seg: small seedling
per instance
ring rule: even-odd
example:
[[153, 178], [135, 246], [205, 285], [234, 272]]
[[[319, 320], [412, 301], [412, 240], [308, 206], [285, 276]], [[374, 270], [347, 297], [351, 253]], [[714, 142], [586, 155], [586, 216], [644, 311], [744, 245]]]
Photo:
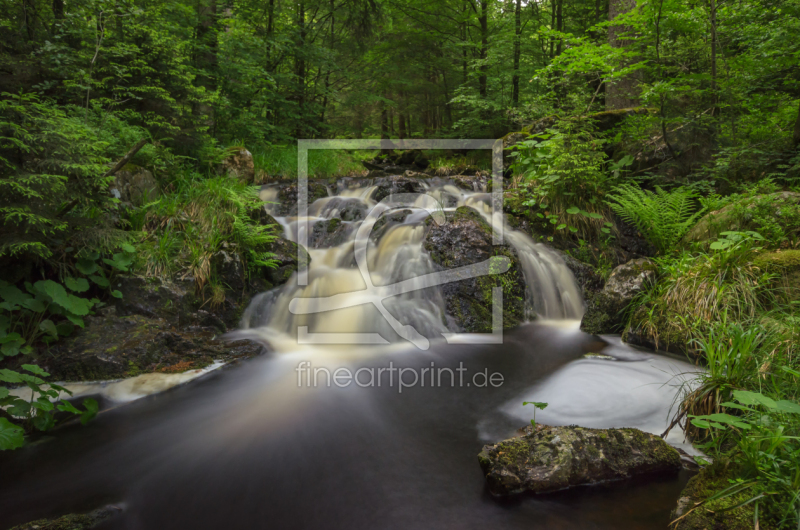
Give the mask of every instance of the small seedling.
[[536, 409], [543, 410], [548, 406], [548, 403], [542, 402], [523, 402], [523, 406], [530, 405], [534, 405], [535, 409], [534, 410], [534, 417], [531, 421], [532, 426], [535, 428], [536, 424], [535, 419], [535, 411]]

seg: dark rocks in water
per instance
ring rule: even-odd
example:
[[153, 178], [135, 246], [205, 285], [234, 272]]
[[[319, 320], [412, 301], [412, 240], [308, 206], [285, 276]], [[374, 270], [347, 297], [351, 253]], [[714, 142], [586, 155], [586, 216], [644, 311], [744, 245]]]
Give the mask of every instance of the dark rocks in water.
[[381, 171], [383, 170], [383, 166], [379, 165], [378, 163], [367, 161], [362, 161], [362, 165], [368, 170], [373, 171]]
[[[277, 190], [277, 197], [270, 206], [270, 210], [277, 216], [293, 216], [298, 214], [298, 183], [294, 181], [285, 184], [271, 185], [261, 187], [262, 191], [266, 189], [273, 188]], [[324, 182], [308, 179], [308, 187], [307, 204], [311, 204], [318, 199], [329, 196], [327, 187]]]
[[318, 221], [312, 225], [308, 238], [309, 247], [314, 248], [327, 248], [340, 245], [351, 239], [354, 228], [354, 226], [344, 222], [338, 218]]
[[581, 324], [581, 329], [587, 333], [598, 334], [617, 333], [621, 331], [625, 324], [625, 310], [635, 296], [644, 290], [650, 282], [655, 281], [658, 271], [656, 264], [647, 258], [639, 258], [621, 265], [614, 269], [605, 285], [601, 291], [587, 293], [586, 303], [587, 309]]
[[557, 427], [538, 425], [525, 427], [523, 436], [485, 446], [478, 457], [490, 491], [494, 495], [506, 495], [529, 491], [540, 493], [557, 491], [572, 487], [628, 478], [637, 475], [656, 473], [677, 473], [682, 467], [680, 454], [659, 437], [633, 428], [609, 429], [592, 429], [575, 426]]
[[376, 221], [370, 233], [370, 239], [378, 240], [389, 231], [392, 227], [403, 223], [412, 212], [411, 210], [407, 209], [386, 212]]
[[442, 285], [446, 311], [455, 320], [454, 324], [460, 331], [488, 333], [492, 331], [492, 287], [501, 286], [503, 290], [503, 328], [510, 328], [525, 322], [526, 308], [526, 284], [517, 252], [512, 245], [493, 246], [492, 227], [475, 211], [467, 207], [460, 207], [453, 213], [447, 213], [447, 222], [440, 226], [429, 220], [429, 228], [423, 243], [438, 270], [453, 269], [484, 261], [494, 256], [507, 257], [512, 265], [505, 273], [467, 279]]
[[479, 192], [491, 192], [492, 190], [488, 189], [488, 182], [489, 178], [486, 176], [477, 174], [477, 172], [472, 174], [465, 174], [448, 177], [458, 188], [468, 191]]
[[376, 201], [379, 202], [390, 195], [401, 193], [424, 193], [424, 188], [418, 179], [400, 175], [385, 178], [375, 183], [376, 189], [374, 190], [371, 198]]
[[51, 518], [41, 519], [13, 527], [9, 530], [90, 530], [99, 527], [100, 524], [112, 519], [117, 515], [121, 513], [122, 509], [115, 506], [107, 506], [85, 514], [70, 514], [55, 518]]
[[387, 173], [381, 169], [373, 169], [369, 171], [369, 172], [366, 176], [366, 178], [384, 178], [388, 176], [388, 173]]
[[275, 240], [268, 250], [273, 254], [272, 258], [276, 263], [276, 268], [271, 268], [265, 267], [261, 269], [262, 278], [269, 282], [268, 288], [274, 288], [287, 282], [292, 275], [300, 269], [306, 269], [311, 259], [306, 249], [290, 240], [280, 237]]
[[594, 267], [579, 260], [566, 253], [561, 253], [561, 256], [567, 266], [571, 271], [582, 291], [585, 301], [592, 293], [596, 293], [602, 289], [604, 285], [603, 278], [595, 271]]
[[248, 341], [231, 343], [213, 339], [224, 331], [225, 326], [214, 315], [203, 310], [197, 310], [184, 328], [176, 328], [165, 320], [137, 315], [119, 316], [112, 310], [100, 315], [86, 318], [86, 328], [50, 348], [54, 355], [46, 360], [45, 367], [55, 380], [68, 381], [108, 380], [138, 375], [147, 372], [178, 372], [205, 367], [214, 361], [253, 356], [261, 352], [262, 346]]

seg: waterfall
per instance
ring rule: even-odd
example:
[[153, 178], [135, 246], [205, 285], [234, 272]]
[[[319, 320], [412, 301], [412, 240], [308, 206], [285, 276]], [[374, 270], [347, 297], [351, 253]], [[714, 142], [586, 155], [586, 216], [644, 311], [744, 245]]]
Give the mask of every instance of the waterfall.
[[[427, 230], [426, 219], [432, 215], [437, 222], [446, 222], [443, 213], [464, 206], [474, 209], [496, 230], [501, 230], [506, 244], [513, 246], [518, 255], [525, 279], [530, 318], [561, 320], [579, 320], [583, 313], [583, 298], [573, 276], [558, 253], [509, 226], [502, 214], [491, 210], [491, 195], [484, 190], [466, 191], [443, 179], [414, 181], [424, 193], [392, 195], [381, 201], [374, 200], [380, 187], [371, 183], [353, 188], [353, 182], [340, 182], [336, 190], [310, 204], [307, 216], [285, 215], [286, 207], [278, 203], [278, 188], [268, 187], [260, 191], [266, 210], [282, 225], [285, 237], [293, 241], [306, 240], [311, 261], [305, 285], [299, 285], [296, 274], [283, 286], [255, 297], [243, 315], [242, 328], [274, 345], [286, 340], [290, 344], [316, 337], [326, 344], [336, 343], [343, 333], [360, 334], [360, 343], [379, 344], [400, 342], [405, 339], [419, 345], [452, 331], [440, 288], [430, 278], [437, 269], [422, 244]], [[388, 296], [394, 287], [400, 294]]]

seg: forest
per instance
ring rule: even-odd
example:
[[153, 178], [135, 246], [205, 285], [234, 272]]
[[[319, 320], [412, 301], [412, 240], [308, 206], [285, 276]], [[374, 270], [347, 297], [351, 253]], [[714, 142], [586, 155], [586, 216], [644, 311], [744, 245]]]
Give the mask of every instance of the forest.
[[[403, 271], [387, 268], [384, 276], [398, 281], [435, 270], [472, 265], [498, 222], [520, 237], [489, 253], [511, 260], [509, 272], [386, 306], [399, 322], [430, 334], [493, 332], [492, 288], [503, 291], [505, 329], [553, 319], [580, 320], [585, 341], [619, 335], [624, 343], [688, 363], [697, 374], [672, 376], [662, 439], [679, 430], [695, 465], [652, 527], [610, 520], [608, 528], [800, 528], [800, 37], [800, 0], [0, 0], [0, 464], [26, 479], [41, 474], [30, 455], [79, 431], [97, 434], [112, 398], [74, 391], [73, 383], [185, 374], [221, 363], [247, 363], [260, 352], [245, 341], [228, 346], [212, 339], [255, 327], [256, 305], [269, 292], [272, 314], [285, 313], [280, 296], [332, 296], [339, 291], [300, 290], [294, 274], [308, 266], [312, 280], [327, 274], [344, 291], [358, 258], [345, 242], [374, 205], [397, 193], [427, 193], [442, 201], [448, 220], [470, 234], [436, 229], [396, 248], [387, 235], [413, 218], [385, 216], [375, 223], [374, 250], [409, 263]], [[503, 172], [493, 172], [488, 150], [316, 150], [308, 157], [310, 215], [297, 212], [298, 139], [354, 140], [487, 139], [503, 141]], [[0, 501], [0, 528], [93, 528], [98, 515], [64, 515], [100, 505], [41, 503], [18, 509]], [[501, 185], [505, 217], [499, 222], [476, 205]], [[550, 256], [547, 267], [528, 267], [524, 253]], [[271, 352], [284, 349], [272, 335], [255, 341]], [[101, 528], [158, 528], [127, 522]], [[59, 517], [32, 527], [23, 524], [42, 516]], [[342, 327], [319, 320], [322, 332]], [[347, 318], [346, 330], [367, 318]], [[551, 299], [564, 306], [553, 314]]]

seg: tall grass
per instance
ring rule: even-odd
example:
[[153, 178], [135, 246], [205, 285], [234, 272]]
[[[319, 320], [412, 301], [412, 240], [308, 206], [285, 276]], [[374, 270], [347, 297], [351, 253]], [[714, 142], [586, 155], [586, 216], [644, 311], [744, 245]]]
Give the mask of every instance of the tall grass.
[[[308, 151], [308, 173], [311, 178], [327, 178], [337, 176], [354, 176], [363, 174], [367, 171], [360, 161], [374, 157], [379, 151], [371, 150], [352, 151], [323, 149], [313, 149]], [[297, 177], [298, 165], [298, 155], [297, 146], [293, 145], [278, 146], [255, 152], [253, 154], [257, 182], [279, 179], [293, 179]]]
[[132, 227], [137, 230], [140, 238], [136, 268], [148, 275], [167, 278], [176, 275], [183, 278], [193, 277], [200, 292], [208, 284], [213, 292], [220, 280], [214, 267], [214, 256], [222, 250], [239, 255], [247, 271], [274, 264], [268, 251], [270, 244], [276, 237], [275, 227], [258, 225], [250, 216], [251, 212], [263, 205], [254, 188], [229, 177], [205, 178], [198, 174], [186, 173], [173, 180], [171, 193], [145, 206], [131, 218]]

